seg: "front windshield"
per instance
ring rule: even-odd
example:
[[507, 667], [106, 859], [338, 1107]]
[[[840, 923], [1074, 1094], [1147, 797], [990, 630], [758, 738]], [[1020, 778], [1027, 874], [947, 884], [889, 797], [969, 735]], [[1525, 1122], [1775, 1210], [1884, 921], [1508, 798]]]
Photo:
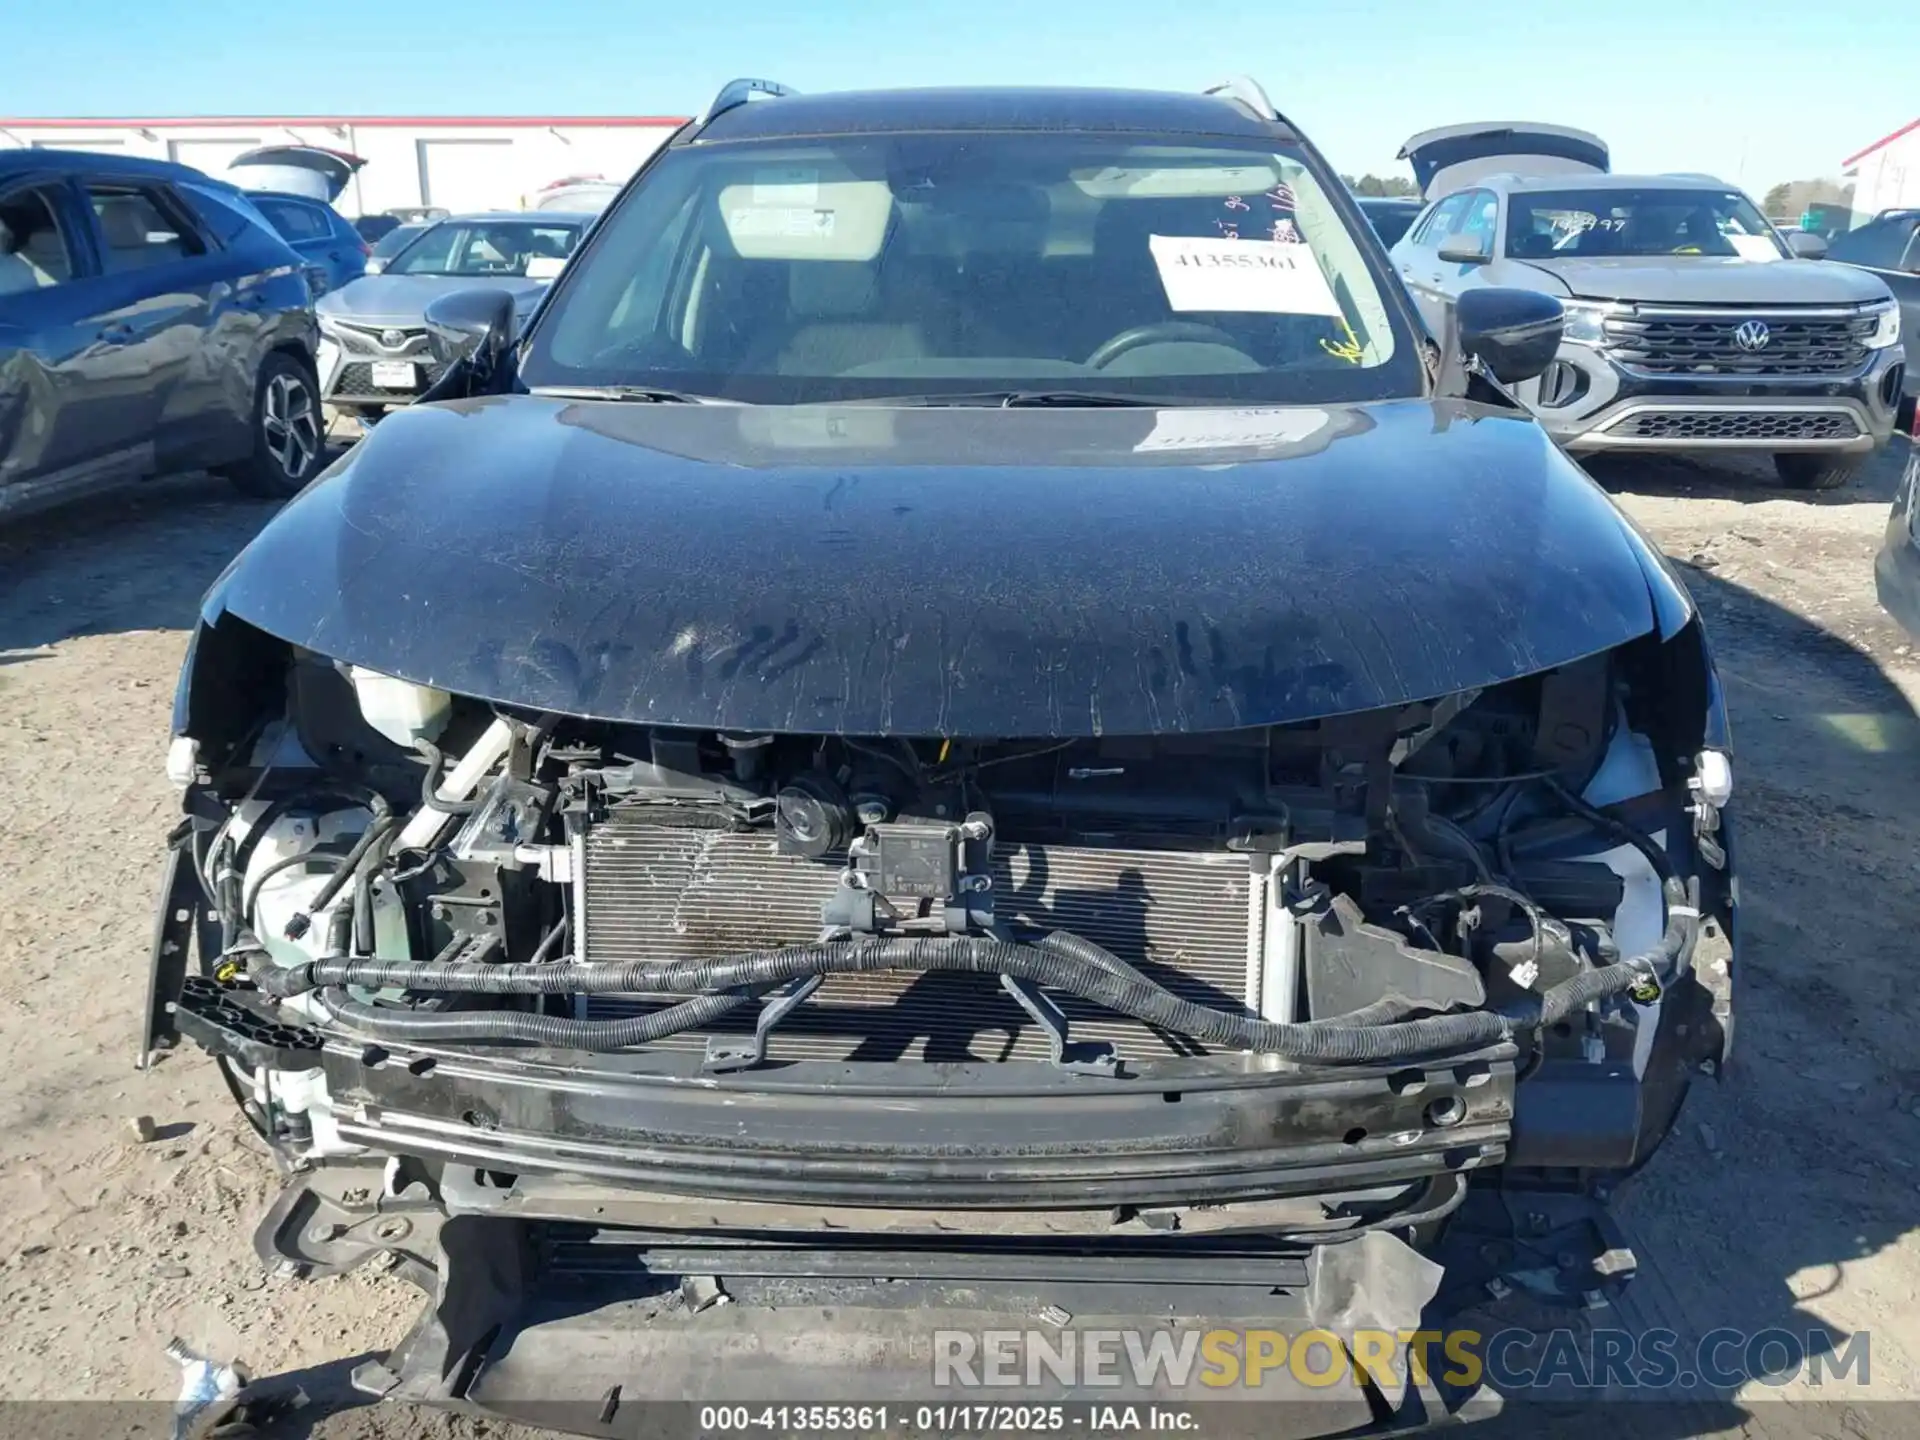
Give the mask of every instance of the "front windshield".
[[1342, 217], [1297, 150], [1140, 142], [1128, 136], [993, 134], [903, 135], [691, 146], [668, 153], [606, 220], [534, 330], [519, 373], [529, 388], [647, 387], [766, 403], [1029, 391], [1084, 391], [1202, 403], [1360, 400], [1421, 393], [1418, 351]]
[[1773, 229], [1749, 199], [1738, 191], [1650, 188], [1592, 189], [1512, 194], [1509, 199], [1508, 254], [1514, 258], [1712, 256], [1764, 261], [1789, 258]]
[[385, 268], [388, 274], [476, 277], [521, 276], [552, 279], [577, 242], [580, 226], [490, 219], [443, 221], [420, 234]]
[[393, 256], [423, 233], [425, 226], [403, 224], [390, 230], [375, 243], [371, 253], [373, 258], [385, 260]]

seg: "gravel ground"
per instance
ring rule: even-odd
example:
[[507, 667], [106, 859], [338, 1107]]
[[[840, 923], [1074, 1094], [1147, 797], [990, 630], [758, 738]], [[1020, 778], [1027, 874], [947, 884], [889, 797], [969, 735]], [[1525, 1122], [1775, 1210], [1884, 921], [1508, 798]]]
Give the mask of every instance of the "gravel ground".
[[[350, 1366], [394, 1343], [418, 1307], [413, 1291], [372, 1271], [305, 1285], [262, 1278], [249, 1234], [277, 1182], [207, 1064], [185, 1049], [142, 1077], [131, 1068], [152, 896], [175, 799], [162, 773], [170, 692], [199, 594], [272, 511], [208, 479], [184, 476], [0, 532], [0, 1076], [0, 1399], [165, 1399], [178, 1380], [160, 1345], [174, 1333], [215, 1354], [244, 1356], [258, 1374], [296, 1374], [316, 1400], [289, 1434], [467, 1436], [525, 1433], [477, 1421], [345, 1408]], [[1873, 1397], [1920, 1398], [1920, 1075], [1911, 956], [1920, 924], [1919, 656], [1873, 603], [1871, 561], [1905, 449], [1900, 446], [1840, 495], [1789, 495], [1759, 466], [1662, 461], [1595, 466], [1596, 475], [1682, 567], [1707, 613], [1735, 718], [1747, 951], [1738, 1008], [1737, 1061], [1724, 1085], [1698, 1087], [1677, 1133], [1621, 1199], [1619, 1213], [1643, 1262], [1630, 1315], [1696, 1334], [1721, 1325], [1871, 1333]], [[1684, 1423], [1663, 1416], [1658, 1433], [1898, 1435], [1920, 1431], [1916, 1406], [1765, 1403], [1782, 1393], [1759, 1390]], [[136, 1140], [130, 1120], [152, 1115], [158, 1137]]]

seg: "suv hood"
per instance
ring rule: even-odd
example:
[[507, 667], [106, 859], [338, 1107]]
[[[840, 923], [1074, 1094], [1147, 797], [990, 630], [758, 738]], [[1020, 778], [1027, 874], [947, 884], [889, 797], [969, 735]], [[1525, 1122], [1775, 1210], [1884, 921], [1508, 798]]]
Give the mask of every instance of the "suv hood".
[[424, 311], [431, 301], [455, 291], [480, 287], [506, 290], [514, 296], [517, 310], [526, 317], [551, 282], [510, 276], [490, 277], [379, 274], [359, 277], [341, 288], [323, 295], [314, 303], [317, 315], [359, 322], [417, 326], [424, 323]]
[[1477, 122], [1437, 128], [1416, 134], [1404, 143], [1397, 158], [1409, 161], [1424, 197], [1431, 199], [1493, 174], [1510, 173], [1533, 176], [1608, 172], [1610, 161], [1608, 146], [1598, 136], [1573, 128], [1527, 122]]
[[1314, 718], [1438, 696], [1546, 669], [1633, 639], [1689, 607], [1662, 560], [1529, 418], [1462, 404], [1407, 401], [1325, 411], [678, 406], [512, 396], [413, 406], [392, 416], [282, 511], [216, 582], [202, 614], [212, 624], [225, 612], [325, 656], [492, 701], [619, 721], [766, 732], [1042, 737], [1215, 730]]
[[1888, 298], [1889, 292], [1883, 281], [1864, 271], [1825, 261], [1789, 259], [1756, 261], [1735, 257], [1679, 257], [1545, 258], [1520, 261], [1559, 280], [1571, 297], [1682, 304], [1783, 305], [1857, 304]]

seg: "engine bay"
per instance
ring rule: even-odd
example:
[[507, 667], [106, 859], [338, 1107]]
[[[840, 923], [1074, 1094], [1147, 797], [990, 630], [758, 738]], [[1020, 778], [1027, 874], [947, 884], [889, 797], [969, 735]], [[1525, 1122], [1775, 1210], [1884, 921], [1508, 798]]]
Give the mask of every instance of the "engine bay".
[[[1647, 1049], [1663, 985], [1684, 966], [1699, 919], [1667, 849], [1676, 834], [1710, 848], [1712, 815], [1642, 698], [1632, 647], [1495, 687], [1320, 721], [1212, 733], [1046, 739], [752, 734], [610, 724], [488, 705], [291, 650], [282, 677], [286, 708], [216, 757], [194, 752], [192, 864], [220, 922], [217, 980], [246, 992], [225, 1001], [326, 1035], [596, 1051], [693, 1050], [715, 1076], [805, 1061], [1044, 1062], [1079, 1074], [1117, 1076], [1206, 1057], [1282, 1065], [1375, 1061], [1513, 1042], [1540, 1060], [1629, 1061]], [[263, 1111], [276, 1080], [238, 1074]]]

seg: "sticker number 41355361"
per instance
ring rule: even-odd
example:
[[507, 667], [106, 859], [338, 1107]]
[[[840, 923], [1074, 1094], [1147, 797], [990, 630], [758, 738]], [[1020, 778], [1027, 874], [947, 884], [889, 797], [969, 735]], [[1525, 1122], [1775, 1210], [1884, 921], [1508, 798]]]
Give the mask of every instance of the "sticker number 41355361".
[[1151, 252], [1171, 308], [1177, 312], [1244, 312], [1300, 314], [1340, 317], [1340, 307], [1310, 248], [1302, 244], [1246, 239], [1227, 240], [1155, 235], [1148, 238]]

